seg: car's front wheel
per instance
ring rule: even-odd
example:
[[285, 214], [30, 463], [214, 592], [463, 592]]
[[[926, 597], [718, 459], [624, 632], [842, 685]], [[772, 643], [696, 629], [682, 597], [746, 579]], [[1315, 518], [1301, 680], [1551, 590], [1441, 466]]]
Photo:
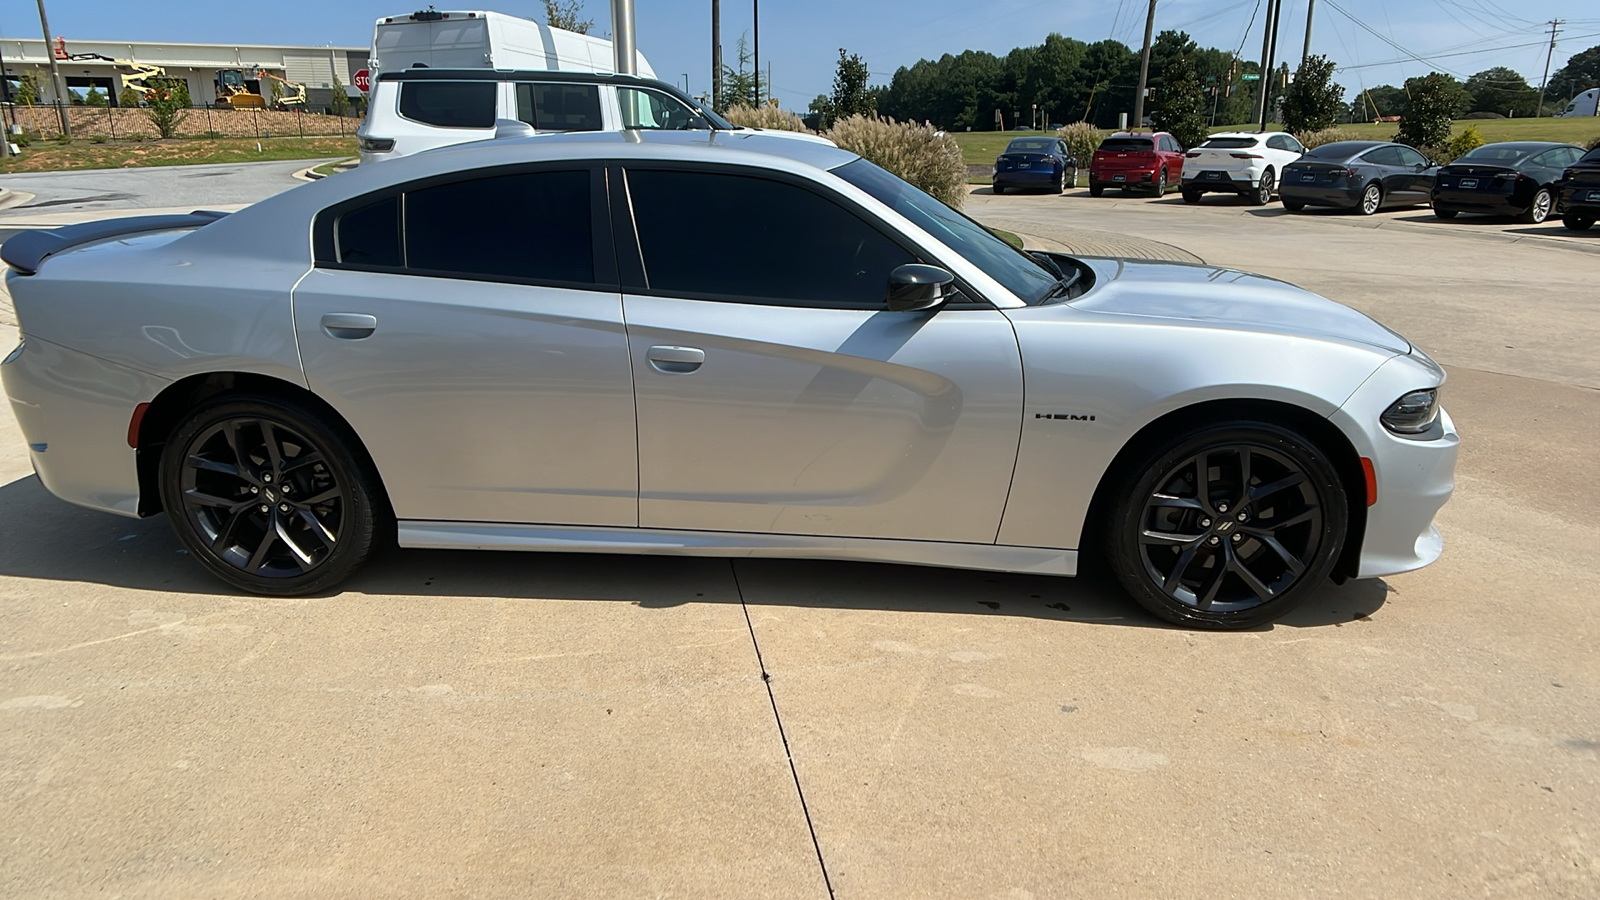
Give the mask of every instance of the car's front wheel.
[[1327, 577], [1343, 548], [1348, 522], [1346, 493], [1331, 461], [1317, 445], [1292, 429], [1264, 422], [1238, 421], [1197, 428], [1147, 457], [1121, 485], [1109, 526], [1108, 563], [1131, 596], [1152, 613], [1175, 624], [1214, 629], [1248, 628], [1273, 620], [1296, 606]]
[[207, 569], [234, 587], [257, 594], [292, 596], [328, 589], [352, 574], [371, 552], [380, 526], [381, 489], [374, 474], [335, 425], [309, 407], [275, 398], [235, 395], [203, 405], [172, 433], [162, 453], [160, 483], [163, 502], [179, 540]]

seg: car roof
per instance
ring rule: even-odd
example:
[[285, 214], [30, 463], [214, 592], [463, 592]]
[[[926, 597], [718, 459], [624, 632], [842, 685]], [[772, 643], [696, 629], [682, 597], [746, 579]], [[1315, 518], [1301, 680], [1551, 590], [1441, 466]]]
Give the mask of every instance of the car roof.
[[1105, 140], [1121, 138], [1151, 138], [1169, 134], [1166, 132], [1131, 132], [1119, 131], [1106, 136]]
[[1523, 154], [1528, 154], [1561, 147], [1571, 147], [1582, 150], [1574, 145], [1562, 142], [1514, 141], [1488, 143], [1473, 149], [1500, 148], [1517, 151]]
[[558, 70], [455, 68], [414, 67], [401, 70], [379, 73], [378, 82], [441, 81], [494, 81], [511, 80], [541, 82], [614, 84], [673, 88], [659, 79], [625, 74], [565, 71]]
[[1205, 139], [1209, 140], [1215, 138], [1266, 138], [1274, 135], [1283, 134], [1287, 134], [1284, 132], [1220, 132], [1208, 134]]
[[[1377, 147], [1392, 145], [1392, 142], [1380, 141], [1366, 141], [1355, 140], [1351, 141], [1344, 141], [1332, 142], [1313, 148], [1313, 152], [1326, 150], [1344, 152], [1351, 156], [1358, 154]], [[1318, 153], [1319, 157], [1325, 154]]]

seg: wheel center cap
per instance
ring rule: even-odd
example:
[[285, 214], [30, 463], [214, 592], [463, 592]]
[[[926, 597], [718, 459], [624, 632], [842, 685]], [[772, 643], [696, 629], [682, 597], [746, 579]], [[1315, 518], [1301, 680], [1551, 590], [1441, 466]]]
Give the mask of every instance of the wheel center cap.
[[264, 491], [264, 498], [270, 503], [276, 502], [277, 497], [273, 489], [267, 487]]
[[1224, 519], [1217, 524], [1214, 530], [1220, 534], [1227, 534], [1234, 528], [1236, 523], [1231, 519]]

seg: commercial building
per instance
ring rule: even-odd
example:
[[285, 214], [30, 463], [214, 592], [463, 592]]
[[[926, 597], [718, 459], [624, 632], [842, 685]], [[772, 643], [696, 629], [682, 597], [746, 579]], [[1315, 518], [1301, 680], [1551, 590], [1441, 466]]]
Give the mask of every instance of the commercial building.
[[276, 78], [306, 86], [307, 110], [330, 108], [336, 79], [350, 98], [360, 96], [354, 85], [354, 73], [366, 68], [369, 51], [367, 47], [287, 46], [53, 39], [0, 39], [5, 76], [13, 95], [23, 76], [31, 74], [39, 87], [42, 103], [53, 104], [57, 98], [48, 65], [53, 54], [68, 93], [82, 96], [95, 87], [115, 106], [124, 87], [152, 76], [185, 80], [193, 106], [216, 106], [225, 92], [224, 83], [242, 84], [246, 90], [270, 98]]

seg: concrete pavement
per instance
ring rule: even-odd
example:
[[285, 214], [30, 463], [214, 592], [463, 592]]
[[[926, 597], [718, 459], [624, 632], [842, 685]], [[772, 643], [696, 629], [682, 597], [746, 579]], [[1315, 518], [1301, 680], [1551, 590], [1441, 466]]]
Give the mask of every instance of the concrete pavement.
[[287, 896], [1033, 897], [1595, 897], [1600, 892], [1600, 625], [1596, 625], [1600, 404], [1593, 353], [1600, 255], [1460, 237], [1447, 231], [1292, 221], [1210, 209], [1025, 196], [973, 202], [968, 211], [1045, 235], [1100, 230], [1173, 245], [1210, 262], [1267, 271], [1378, 313], [1451, 369], [1444, 400], [1464, 433], [1458, 493], [1441, 515], [1446, 556], [1418, 574], [1323, 588], [1305, 607], [1273, 627], [1231, 636], [1174, 631], [1143, 616], [1097, 576], [1077, 580], [843, 563], [399, 552], [378, 560], [337, 596], [289, 601], [233, 596], [181, 554], [163, 519], [132, 521], [73, 508], [49, 496], [31, 475], [10, 410], [0, 412], [0, 827], [0, 895]]

